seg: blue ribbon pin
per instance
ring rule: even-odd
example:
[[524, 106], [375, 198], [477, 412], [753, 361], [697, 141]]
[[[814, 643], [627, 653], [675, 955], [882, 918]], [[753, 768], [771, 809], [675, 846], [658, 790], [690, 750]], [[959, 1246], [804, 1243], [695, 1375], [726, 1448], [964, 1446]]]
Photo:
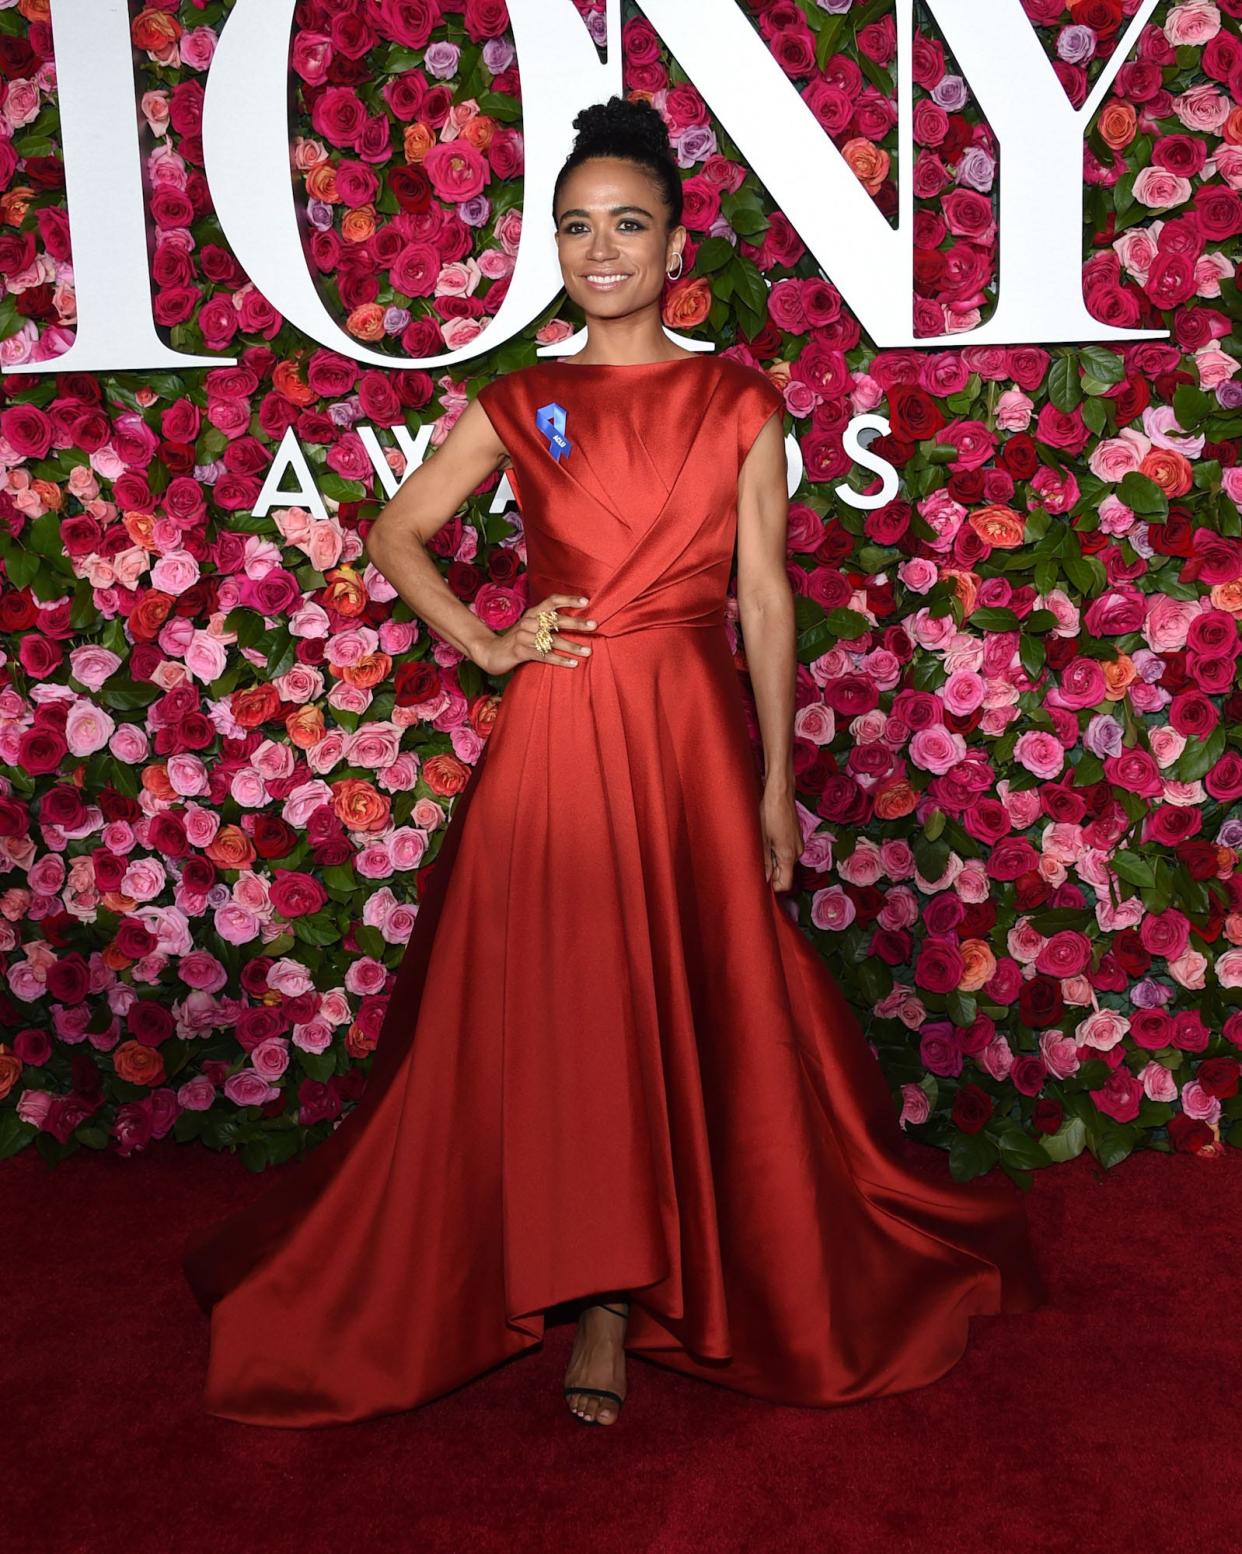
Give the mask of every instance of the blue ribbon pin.
[[571, 444], [564, 435], [567, 413], [564, 407], [555, 401], [537, 408], [535, 414], [536, 424], [539, 432], [548, 438], [548, 450], [557, 461], [571, 450]]

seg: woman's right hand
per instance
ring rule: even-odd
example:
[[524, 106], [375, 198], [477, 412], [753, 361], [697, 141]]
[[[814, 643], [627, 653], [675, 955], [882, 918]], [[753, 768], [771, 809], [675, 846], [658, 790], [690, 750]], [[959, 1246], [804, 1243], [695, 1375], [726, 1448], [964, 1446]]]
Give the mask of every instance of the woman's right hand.
[[[589, 600], [581, 596], [556, 593], [529, 607], [510, 629], [496, 634], [477, 661], [487, 674], [501, 676], [523, 661], [533, 659], [544, 663], [574, 667], [593, 650], [589, 644], [580, 644], [563, 639], [561, 632], [567, 628], [576, 632], [594, 630], [597, 624], [594, 620], [564, 615], [566, 609], [584, 606]], [[559, 627], [551, 631], [551, 648], [541, 653], [535, 645], [539, 611], [555, 609], [559, 614]]]

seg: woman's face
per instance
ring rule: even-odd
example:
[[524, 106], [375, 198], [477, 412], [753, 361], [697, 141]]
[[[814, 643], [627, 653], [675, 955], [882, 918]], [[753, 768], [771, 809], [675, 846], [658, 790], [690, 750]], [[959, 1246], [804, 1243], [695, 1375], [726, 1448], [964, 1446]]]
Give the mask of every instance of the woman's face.
[[[686, 238], [684, 225], [666, 230], [668, 213], [655, 180], [638, 165], [619, 158], [593, 157], [571, 170], [561, 188], [556, 229], [558, 255], [567, 292], [588, 316], [619, 317], [659, 303], [668, 269], [676, 269], [676, 256]], [[601, 284], [588, 278], [593, 275], [622, 277]]]

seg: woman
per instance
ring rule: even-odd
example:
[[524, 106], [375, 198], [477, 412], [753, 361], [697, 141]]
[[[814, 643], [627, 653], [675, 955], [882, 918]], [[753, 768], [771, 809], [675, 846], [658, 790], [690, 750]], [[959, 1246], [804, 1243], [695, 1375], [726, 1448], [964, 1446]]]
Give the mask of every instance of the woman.
[[[781, 902], [801, 847], [791, 764], [794, 661], [781, 396], [763, 372], [737, 361], [673, 349], [659, 322], [662, 282], [681, 271], [681, 184], [661, 118], [648, 103], [617, 100], [585, 109], [553, 199], [564, 286], [588, 317], [588, 346], [574, 358], [541, 362], [490, 382], [382, 514], [367, 540], [373, 562], [436, 633], [493, 676], [513, 671], [489, 737], [429, 871], [360, 1105], [319, 1148], [239, 1214], [198, 1238], [185, 1259], [193, 1289], [213, 1318], [207, 1406], [218, 1415], [270, 1425], [320, 1425], [415, 1407], [540, 1342], [550, 1307], [583, 1303], [563, 1391], [576, 1418], [613, 1424], [627, 1392], [626, 1352], [772, 1401], [829, 1406], [930, 1383], [961, 1356], [972, 1313], [1031, 1309], [1042, 1301], [1018, 1190], [1006, 1181], [952, 1185], [940, 1154], [903, 1136], [884, 1077], [848, 1004]], [[451, 594], [422, 544], [503, 464], [525, 521], [531, 607], [498, 634]], [[735, 541], [740, 618], [761, 726], [765, 773], [757, 778], [724, 616]]]

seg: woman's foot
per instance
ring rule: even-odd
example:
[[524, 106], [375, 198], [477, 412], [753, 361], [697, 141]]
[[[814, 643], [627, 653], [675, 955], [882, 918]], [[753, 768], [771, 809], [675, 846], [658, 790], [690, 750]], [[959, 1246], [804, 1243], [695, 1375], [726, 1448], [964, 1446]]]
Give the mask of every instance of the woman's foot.
[[628, 1305], [621, 1301], [609, 1301], [605, 1304], [589, 1305], [581, 1312], [572, 1352], [565, 1376], [566, 1400], [571, 1410], [582, 1419], [603, 1424], [615, 1423], [621, 1407], [614, 1399], [572, 1390], [577, 1386], [600, 1388], [616, 1392], [623, 1400], [626, 1395], [625, 1357], [623, 1345], [628, 1323]]

